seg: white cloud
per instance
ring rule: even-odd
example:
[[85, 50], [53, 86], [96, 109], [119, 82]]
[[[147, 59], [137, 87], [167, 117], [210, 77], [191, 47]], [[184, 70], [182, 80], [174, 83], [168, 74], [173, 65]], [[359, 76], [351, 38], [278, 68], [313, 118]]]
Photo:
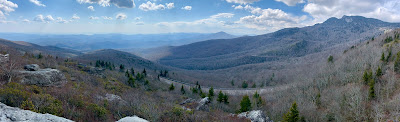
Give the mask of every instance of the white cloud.
[[74, 14], [71, 19], [73, 20], [77, 20], [81, 18], [76, 14]]
[[282, 2], [289, 6], [294, 6], [299, 3], [303, 3], [306, 1], [302, 0], [276, 0], [274, 1]]
[[186, 6], [181, 8], [181, 9], [187, 10], [191, 10], [192, 8], [192, 6]]
[[304, 6], [303, 11], [309, 13], [313, 17], [315, 22], [322, 22], [331, 17], [335, 17], [339, 18], [345, 15], [357, 15], [374, 18], [380, 19], [385, 21], [394, 22], [400, 22], [400, 1], [396, 0], [309, 0], [307, 4]]
[[210, 16], [212, 17], [210, 18], [231, 18], [235, 15], [231, 13], [219, 13], [215, 15]]
[[68, 23], [68, 21], [63, 19], [64, 18], [58, 17], [57, 16], [56, 22], [61, 23]]
[[127, 18], [127, 15], [123, 13], [120, 13], [116, 15], [116, 19], [123, 20]]
[[108, 20], [112, 20], [114, 18], [106, 16], [102, 16], [103, 19]]
[[144, 22], [136, 22], [135, 25], [144, 25]]
[[36, 16], [33, 20], [33, 21], [40, 22], [44, 22], [44, 18], [43, 15], [40, 14]]
[[90, 15], [89, 19], [95, 20], [99, 19], [99, 17], [91, 16]]
[[257, 2], [260, 0], [226, 0], [227, 2], [232, 3], [244, 4], [255, 3], [253, 2]]
[[304, 26], [305, 20], [308, 18], [305, 16], [295, 16], [287, 13], [279, 9], [272, 9], [270, 8], [266, 9], [262, 9], [257, 7], [253, 7], [249, 5], [246, 5], [243, 9], [247, 10], [253, 14], [248, 16], [241, 17], [239, 21], [235, 22], [235, 23], [243, 25], [248, 28], [253, 28], [259, 30], [275, 31], [283, 28], [294, 27]]
[[25, 19], [23, 20], [22, 21], [22, 22], [29, 23], [30, 23], [30, 20], [26, 19]]
[[167, 8], [170, 9], [174, 8], [174, 6], [175, 8], [174, 3], [166, 3]]
[[88, 6], [88, 9], [92, 11], [96, 11], [95, 10], [93, 6]]
[[161, 10], [164, 10], [165, 8], [165, 6], [161, 4], [156, 5], [156, 4], [149, 1], [146, 2], [148, 3], [143, 3], [139, 6], [139, 10], [140, 9], [144, 11]]
[[48, 23], [55, 20], [51, 15], [44, 16], [41, 14], [38, 15], [32, 20], [38, 22], [43, 22]]
[[80, 3], [81, 4], [85, 3], [92, 4], [98, 4], [103, 7], [106, 7], [111, 5], [112, 4], [113, 4], [118, 7], [121, 8], [134, 8], [135, 6], [135, 4], [133, 0], [78, 0], [76, 1]]
[[10, 1], [6, 0], [0, 0], [0, 19], [5, 19], [6, 17], [4, 16], [9, 14], [8, 13], [15, 11], [15, 8], [18, 8], [18, 5]]
[[42, 4], [40, 1], [36, 0], [28, 0], [38, 6], [46, 7], [46, 5]]
[[53, 21], [54, 21], [54, 18], [50, 15], [48, 15], [43, 19], [48, 22]]
[[133, 19], [135, 20], [139, 20], [143, 17], [137, 17], [135, 18]]
[[239, 6], [232, 5], [233, 8], [236, 9], [242, 10], [244, 7], [241, 5], [237, 5]]

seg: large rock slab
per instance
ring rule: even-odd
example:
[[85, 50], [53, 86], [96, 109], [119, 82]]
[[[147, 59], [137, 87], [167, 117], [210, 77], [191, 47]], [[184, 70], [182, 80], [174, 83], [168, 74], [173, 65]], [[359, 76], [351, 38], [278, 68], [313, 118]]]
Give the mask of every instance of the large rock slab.
[[25, 65], [24, 68], [26, 71], [38, 71], [40, 69], [39, 65], [35, 64], [28, 64], [30, 65]]
[[136, 116], [132, 116], [134, 117], [125, 117], [117, 121], [118, 122], [150, 122], [146, 120]]
[[43, 114], [37, 113], [27, 110], [23, 110], [18, 108], [10, 107], [2, 103], [0, 103], [0, 121], [3, 122], [11, 122], [15, 121], [22, 122], [74, 122], [72, 121], [64, 118], [49, 114]]
[[45, 86], [60, 86], [66, 83], [67, 81], [67, 80], [63, 73], [60, 71], [56, 69], [40, 69], [36, 71], [19, 71], [21, 78], [22, 76], [21, 83], [30, 85]]
[[209, 97], [206, 97], [202, 99], [198, 102], [198, 107], [197, 105], [196, 110], [205, 110], [208, 108], [206, 106], [209, 102], [210, 104], [210, 100]]
[[246, 118], [251, 120], [251, 122], [274, 122], [268, 118], [270, 117], [266, 117], [264, 113], [262, 112], [264, 111], [258, 110], [254, 110], [252, 111], [244, 112], [237, 115], [240, 118]]

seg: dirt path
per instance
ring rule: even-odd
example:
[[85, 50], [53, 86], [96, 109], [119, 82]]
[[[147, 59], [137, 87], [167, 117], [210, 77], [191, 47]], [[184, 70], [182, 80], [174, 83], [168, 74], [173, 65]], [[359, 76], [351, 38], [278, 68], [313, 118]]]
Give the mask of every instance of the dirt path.
[[[224, 88], [214, 87], [214, 89], [216, 92], [216, 93], [220, 91], [229, 95], [251, 95], [255, 93], [256, 91], [260, 94], [266, 94], [284, 90], [294, 87], [296, 86], [293, 84], [289, 84], [291, 85], [283, 85], [270, 87], [258, 88], [249, 88], [245, 89], [241, 88]], [[195, 86], [195, 84], [192, 84], [175, 80], [167, 78], [161, 77], [160, 76], [160, 81], [170, 84], [173, 83], [175, 87], [180, 89], [181, 85], [185, 85], [183, 86], [188, 89]], [[209, 89], [209, 87], [205, 86], [201, 86], [203, 91], [208, 91]]]

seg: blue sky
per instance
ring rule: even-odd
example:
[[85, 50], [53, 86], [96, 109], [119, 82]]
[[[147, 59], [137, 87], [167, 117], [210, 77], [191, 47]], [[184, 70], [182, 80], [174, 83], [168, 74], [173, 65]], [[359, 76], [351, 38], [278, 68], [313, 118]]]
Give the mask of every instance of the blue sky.
[[0, 32], [37, 33], [72, 34], [116, 33], [135, 34], [164, 33], [189, 32], [204, 33], [210, 33], [222, 31], [234, 34], [262, 34], [275, 31], [283, 28], [307, 26], [322, 22], [331, 17], [335, 17], [339, 18], [345, 15], [359, 15], [383, 20], [391, 22], [400, 22], [400, 0], [0, 0]]

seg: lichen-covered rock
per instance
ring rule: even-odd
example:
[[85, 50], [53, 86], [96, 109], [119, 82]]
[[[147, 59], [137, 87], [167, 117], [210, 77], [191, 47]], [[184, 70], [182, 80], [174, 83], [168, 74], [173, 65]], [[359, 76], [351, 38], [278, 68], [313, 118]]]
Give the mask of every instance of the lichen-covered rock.
[[244, 112], [237, 115], [240, 118], [245, 118], [249, 119], [253, 122], [274, 122], [268, 118], [270, 117], [266, 117], [264, 113], [262, 112], [264, 111], [258, 110], [254, 110], [252, 111]]
[[206, 97], [202, 99], [198, 102], [198, 107], [197, 105], [196, 110], [205, 110], [206, 109], [206, 105], [209, 103], [210, 103], [209, 97]]
[[148, 122], [148, 121], [139, 117], [135, 116], [131, 117], [125, 117], [117, 121], [118, 122]]
[[26, 71], [38, 71], [40, 69], [39, 65], [35, 64], [28, 64], [30, 65], [25, 65], [24, 68]]
[[23, 110], [18, 108], [10, 107], [2, 103], [0, 103], [0, 121], [3, 122], [11, 122], [15, 121], [30, 122], [73, 122], [73, 121], [60, 117], [54, 115], [48, 114], [43, 114], [32, 112], [33, 111]]
[[6, 55], [0, 54], [0, 63], [1, 63], [9, 61], [9, 54], [4, 54]]
[[21, 78], [22, 76], [21, 83], [25, 84], [41, 86], [60, 86], [66, 83], [67, 82], [66, 78], [62, 72], [56, 69], [40, 69], [36, 71], [19, 71]]

